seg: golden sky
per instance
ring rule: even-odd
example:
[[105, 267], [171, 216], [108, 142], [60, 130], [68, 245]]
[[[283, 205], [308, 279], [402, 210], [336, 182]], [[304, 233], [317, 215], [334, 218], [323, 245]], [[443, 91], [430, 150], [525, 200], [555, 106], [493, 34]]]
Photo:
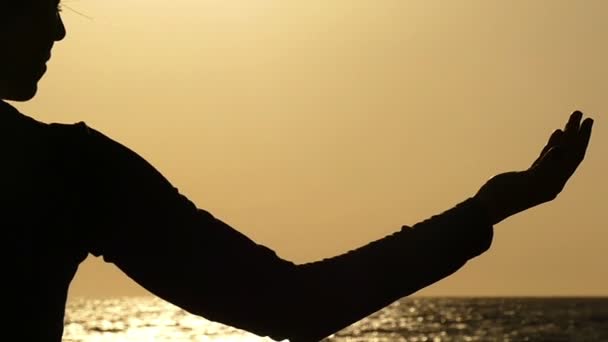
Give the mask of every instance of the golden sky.
[[[434, 215], [473, 195], [486, 179], [497, 173], [528, 168], [554, 129], [562, 127], [572, 110], [578, 109], [595, 118], [594, 133], [586, 160], [557, 200], [497, 224], [493, 248], [449, 278], [418, 293], [426, 295], [608, 295], [608, 226], [606, 222], [608, 186], [608, 100], [608, 2], [601, 0], [516, 0], [512, 1], [366, 0], [66, 0], [64, 4], [91, 17], [92, 21], [65, 8], [66, 40], [57, 44], [46, 76], [41, 80], [39, 95], [30, 102], [16, 105], [25, 113], [45, 122], [84, 122], [140, 153], [198, 205], [288, 259], [302, 263], [342, 253]], [[83, 264], [72, 288], [72, 295], [125, 295], [145, 293], [111, 265], [91, 257]]]

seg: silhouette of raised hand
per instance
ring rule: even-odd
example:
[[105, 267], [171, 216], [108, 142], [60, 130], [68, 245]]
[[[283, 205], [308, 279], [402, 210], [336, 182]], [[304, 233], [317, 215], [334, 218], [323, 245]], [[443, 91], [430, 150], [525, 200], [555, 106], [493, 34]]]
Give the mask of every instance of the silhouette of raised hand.
[[493, 177], [482, 186], [475, 196], [488, 211], [491, 220], [494, 225], [508, 217], [543, 203], [553, 200], [563, 189], [568, 180], [574, 173], [584, 158], [590, 138], [593, 124], [593, 120], [588, 118], [581, 122], [583, 114], [579, 111], [575, 111], [570, 117], [564, 129], [555, 130], [542, 150], [539, 156], [527, 170], [503, 173]]

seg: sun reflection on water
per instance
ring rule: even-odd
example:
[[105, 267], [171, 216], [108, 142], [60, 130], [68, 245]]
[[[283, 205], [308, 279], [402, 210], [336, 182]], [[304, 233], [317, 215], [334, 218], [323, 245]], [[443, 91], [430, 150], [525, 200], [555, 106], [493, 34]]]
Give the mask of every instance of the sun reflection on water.
[[[501, 341], [505, 342], [534, 341], [577, 342], [608, 341], [608, 298], [404, 298], [326, 339], [325, 342], [459, 342], [467, 341], [480, 342]], [[100, 299], [72, 299], [68, 304], [63, 342], [205, 342], [209, 341], [236, 342], [271, 342], [270, 338], [264, 338], [192, 315], [155, 297]]]
[[273, 340], [264, 338], [192, 315], [177, 307], [156, 298], [146, 297], [135, 298], [94, 299], [75, 298], [69, 302], [66, 314], [63, 342], [198, 342], [211, 341], [234, 342], [268, 342]]

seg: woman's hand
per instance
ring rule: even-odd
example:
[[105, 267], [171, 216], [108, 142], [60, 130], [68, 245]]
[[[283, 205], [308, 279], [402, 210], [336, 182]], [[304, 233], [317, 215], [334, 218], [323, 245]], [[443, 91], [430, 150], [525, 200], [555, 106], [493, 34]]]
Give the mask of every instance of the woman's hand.
[[491, 220], [494, 225], [510, 216], [535, 206], [555, 199], [584, 158], [591, 134], [593, 121], [590, 117], [581, 122], [583, 113], [576, 111], [570, 117], [564, 129], [557, 129], [551, 136], [539, 156], [527, 170], [503, 173], [493, 177], [482, 186], [475, 196], [488, 211]]

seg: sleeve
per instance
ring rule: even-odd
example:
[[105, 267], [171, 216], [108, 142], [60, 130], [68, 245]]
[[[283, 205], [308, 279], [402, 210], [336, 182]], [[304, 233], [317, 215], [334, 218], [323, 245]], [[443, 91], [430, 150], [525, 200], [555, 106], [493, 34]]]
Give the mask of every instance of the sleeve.
[[119, 267], [126, 274], [152, 293], [194, 314], [277, 340], [288, 339], [292, 342], [318, 341], [379, 310], [402, 297], [409, 295], [455, 272], [469, 260], [488, 249], [492, 241], [493, 229], [483, 209], [473, 197], [442, 213], [411, 227], [405, 226], [391, 235], [344, 254], [315, 262], [297, 265], [281, 258], [270, 249], [253, 241], [206, 211], [198, 208], [175, 188], [157, 171], [136, 153], [83, 124], [83, 138], [79, 186], [85, 193], [81, 212], [85, 227], [84, 239], [90, 252]]

